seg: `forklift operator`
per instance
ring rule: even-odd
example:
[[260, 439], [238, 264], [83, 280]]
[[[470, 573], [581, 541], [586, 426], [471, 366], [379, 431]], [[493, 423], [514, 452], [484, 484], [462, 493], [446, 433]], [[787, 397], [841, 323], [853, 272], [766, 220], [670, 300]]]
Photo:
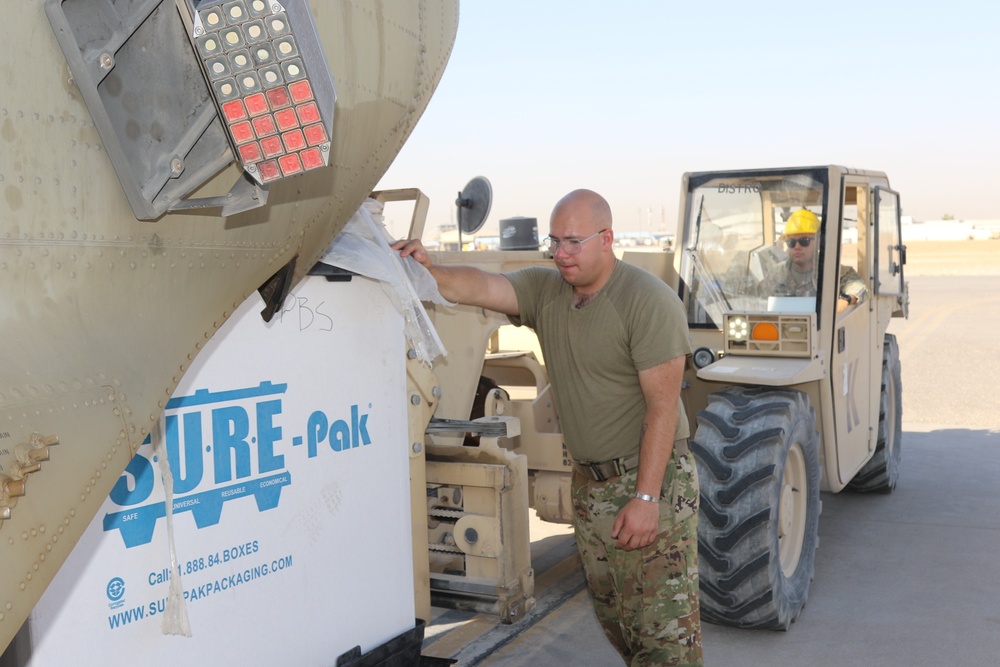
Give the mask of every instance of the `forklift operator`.
[[[770, 282], [769, 293], [778, 296], [815, 296], [817, 292], [817, 282], [815, 262], [819, 221], [818, 217], [809, 210], [800, 209], [793, 212], [787, 220], [782, 238], [788, 253], [788, 260], [781, 264]], [[837, 312], [841, 312], [863, 300], [867, 293], [866, 285], [854, 268], [842, 264], [840, 268], [839, 291], [837, 306]]]

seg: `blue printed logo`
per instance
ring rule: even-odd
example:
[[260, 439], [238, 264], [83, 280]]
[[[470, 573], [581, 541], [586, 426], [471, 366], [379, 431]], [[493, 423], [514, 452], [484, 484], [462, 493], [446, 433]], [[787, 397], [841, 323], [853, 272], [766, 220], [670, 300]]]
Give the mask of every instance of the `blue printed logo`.
[[[367, 428], [368, 414], [361, 413], [357, 405], [350, 406], [350, 420], [331, 420], [324, 411], [312, 411], [304, 428], [308, 436], [295, 436], [285, 441], [281, 424], [282, 400], [288, 385], [263, 381], [259, 386], [215, 393], [201, 388], [192, 395], [172, 398], [166, 405], [164, 440], [174, 485], [172, 513], [191, 512], [198, 529], [219, 524], [225, 503], [252, 496], [259, 512], [277, 508], [283, 487], [291, 485], [291, 474], [285, 467], [285, 454], [277, 453], [284, 441], [295, 447], [305, 444], [308, 458], [317, 457], [320, 443], [328, 440], [330, 451], [342, 452], [372, 443]], [[110, 493], [110, 500], [123, 509], [104, 515], [103, 526], [105, 531], [119, 530], [127, 548], [150, 543], [158, 520], [166, 515], [165, 502], [145, 504], [155, 487], [155, 458], [146, 448], [133, 457]]]
[[106, 589], [106, 593], [109, 600], [115, 602], [119, 600], [124, 596], [125, 590], [125, 583], [123, 579], [119, 577], [113, 577], [108, 583]]

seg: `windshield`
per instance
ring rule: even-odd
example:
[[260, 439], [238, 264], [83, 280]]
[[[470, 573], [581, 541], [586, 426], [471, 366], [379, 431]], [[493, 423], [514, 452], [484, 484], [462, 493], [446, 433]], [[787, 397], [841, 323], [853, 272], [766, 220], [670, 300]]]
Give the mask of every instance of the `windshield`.
[[689, 325], [720, 328], [724, 311], [756, 312], [760, 311], [815, 312], [819, 267], [821, 263], [820, 233], [824, 215], [825, 169], [803, 173], [782, 173], [742, 175], [692, 175], [688, 197], [688, 218], [680, 251], [682, 255], [681, 276], [688, 291], [686, 295]]

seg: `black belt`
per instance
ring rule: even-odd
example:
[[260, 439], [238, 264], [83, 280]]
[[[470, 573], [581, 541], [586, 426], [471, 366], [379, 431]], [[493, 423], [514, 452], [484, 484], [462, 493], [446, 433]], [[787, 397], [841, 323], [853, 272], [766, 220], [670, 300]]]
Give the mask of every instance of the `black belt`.
[[582, 475], [600, 482], [619, 476], [638, 467], [639, 459], [639, 453], [628, 457], [623, 457], [600, 463], [591, 463], [573, 462], [574, 469]]

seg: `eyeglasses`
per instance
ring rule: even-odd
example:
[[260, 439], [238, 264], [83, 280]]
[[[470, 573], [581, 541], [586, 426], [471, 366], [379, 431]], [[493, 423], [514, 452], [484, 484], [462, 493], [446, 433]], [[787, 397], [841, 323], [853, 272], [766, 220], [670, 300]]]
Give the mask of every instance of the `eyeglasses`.
[[584, 243], [608, 230], [606, 228], [599, 231], [594, 234], [583, 239], [570, 238], [560, 239], [551, 236], [545, 237], [549, 251], [554, 255], [561, 246], [566, 254], [573, 255], [577, 254], [581, 251], [583, 242]]
[[798, 245], [800, 245], [804, 248], [809, 247], [813, 239], [810, 237], [806, 237], [802, 238], [789, 238], [785, 240], [785, 242], [789, 248], [794, 248]]

